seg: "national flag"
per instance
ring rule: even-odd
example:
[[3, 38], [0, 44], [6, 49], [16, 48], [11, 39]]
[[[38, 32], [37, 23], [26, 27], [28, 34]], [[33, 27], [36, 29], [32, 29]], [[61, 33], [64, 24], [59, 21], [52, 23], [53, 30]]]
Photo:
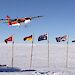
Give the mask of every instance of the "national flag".
[[8, 41], [11, 42], [13, 41], [13, 36], [12, 36], [8, 37], [8, 38], [4, 40], [7, 45]]
[[45, 35], [41, 35], [38, 37], [38, 41], [47, 40], [47, 34], [43, 34]]
[[67, 35], [63, 35], [65, 36], [57, 37], [56, 36], [56, 41], [59, 42], [66, 41], [67, 39]]
[[75, 42], [75, 40], [71, 41], [74, 42]]
[[26, 37], [24, 37], [23, 40], [26, 41], [26, 40], [31, 41], [32, 39], [32, 35]]

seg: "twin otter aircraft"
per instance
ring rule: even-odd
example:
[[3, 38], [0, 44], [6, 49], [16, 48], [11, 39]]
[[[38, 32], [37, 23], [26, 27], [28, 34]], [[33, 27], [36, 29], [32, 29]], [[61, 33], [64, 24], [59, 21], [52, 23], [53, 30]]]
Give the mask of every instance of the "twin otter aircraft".
[[0, 19], [0, 22], [7, 23], [8, 23], [9, 26], [20, 26], [24, 24], [28, 23], [33, 19], [42, 17], [44, 16], [37, 16], [31, 17], [19, 18], [11, 19], [10, 16], [6, 16], [6, 19]]

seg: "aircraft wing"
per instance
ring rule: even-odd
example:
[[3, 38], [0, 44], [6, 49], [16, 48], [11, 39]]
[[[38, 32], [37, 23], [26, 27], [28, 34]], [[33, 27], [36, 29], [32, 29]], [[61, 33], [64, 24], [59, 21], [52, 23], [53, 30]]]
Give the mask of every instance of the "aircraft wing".
[[35, 17], [31, 17], [31, 19], [40, 18], [44, 16], [33, 16]]
[[0, 19], [0, 22], [7, 23], [9, 21], [6, 19]]

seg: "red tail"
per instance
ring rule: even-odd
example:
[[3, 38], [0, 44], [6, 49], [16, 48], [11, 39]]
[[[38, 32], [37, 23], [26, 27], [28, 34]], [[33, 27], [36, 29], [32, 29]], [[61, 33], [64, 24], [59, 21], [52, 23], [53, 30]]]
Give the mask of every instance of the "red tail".
[[11, 25], [10, 15], [9, 17], [7, 14], [6, 18], [8, 21], [8, 25]]
[[9, 20], [10, 18], [11, 17], [7, 15], [6, 18], [7, 19]]

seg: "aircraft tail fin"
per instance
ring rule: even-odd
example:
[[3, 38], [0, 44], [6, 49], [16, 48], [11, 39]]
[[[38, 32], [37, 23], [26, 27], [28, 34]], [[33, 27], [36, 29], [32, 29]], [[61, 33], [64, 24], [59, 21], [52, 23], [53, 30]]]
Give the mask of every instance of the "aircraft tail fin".
[[10, 16], [7, 15], [6, 18], [8, 21], [10, 18]]
[[8, 24], [10, 27], [11, 23], [10, 16], [7, 15], [6, 18], [8, 20]]

